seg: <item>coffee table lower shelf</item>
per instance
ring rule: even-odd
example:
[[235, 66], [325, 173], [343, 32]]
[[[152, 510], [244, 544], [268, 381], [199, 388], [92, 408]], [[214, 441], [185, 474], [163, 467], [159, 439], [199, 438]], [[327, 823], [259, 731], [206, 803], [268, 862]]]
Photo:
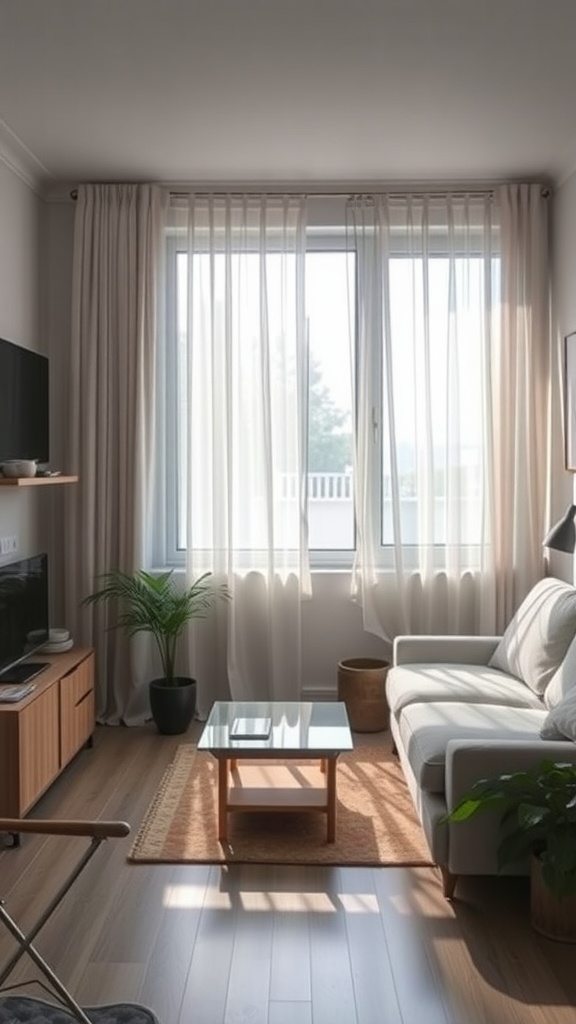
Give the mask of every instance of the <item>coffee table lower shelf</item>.
[[228, 842], [228, 814], [241, 811], [260, 812], [313, 812], [327, 814], [327, 842], [334, 842], [336, 826], [336, 771], [337, 755], [303, 763], [300, 754], [299, 763], [274, 764], [264, 758], [253, 764], [237, 758], [218, 757], [218, 837], [221, 842]]

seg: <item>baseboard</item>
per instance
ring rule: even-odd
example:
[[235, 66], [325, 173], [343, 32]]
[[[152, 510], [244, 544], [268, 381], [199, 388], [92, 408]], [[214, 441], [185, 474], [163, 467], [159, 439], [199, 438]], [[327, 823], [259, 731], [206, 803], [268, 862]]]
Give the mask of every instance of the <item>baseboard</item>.
[[336, 688], [332, 686], [306, 685], [302, 687], [302, 701], [336, 701], [338, 697]]

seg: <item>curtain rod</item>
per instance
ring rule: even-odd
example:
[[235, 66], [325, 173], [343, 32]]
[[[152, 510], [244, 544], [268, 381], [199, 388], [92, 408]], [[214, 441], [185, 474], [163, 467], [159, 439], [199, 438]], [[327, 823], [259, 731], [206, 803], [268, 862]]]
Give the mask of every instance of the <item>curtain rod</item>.
[[[449, 195], [479, 197], [488, 195], [494, 197], [494, 187], [484, 189], [476, 188], [467, 189], [460, 186], [454, 189], [414, 188], [402, 191], [375, 189], [371, 191], [315, 192], [309, 190], [298, 192], [288, 190], [273, 192], [263, 192], [231, 190], [225, 191], [209, 191], [203, 190], [194, 192], [193, 188], [186, 192], [169, 190], [169, 195], [173, 198], [188, 198], [191, 193], [203, 198], [211, 196], [219, 198], [228, 196], [249, 197], [257, 197], [263, 194], [304, 196], [308, 198], [328, 199], [332, 198], [347, 199], [365, 199], [375, 195], [386, 195], [392, 198], [405, 198], [408, 194], [419, 195], [428, 195], [438, 198], [445, 198]], [[549, 198], [551, 194], [550, 188], [544, 186], [541, 190], [541, 198]], [[78, 188], [70, 190], [70, 198], [75, 202], [78, 197]]]
[[309, 190], [298, 192], [287, 190], [277, 192], [264, 190], [260, 192], [231, 190], [225, 192], [200, 190], [196, 192], [192, 189], [188, 192], [170, 192], [171, 198], [186, 198], [191, 194], [204, 198], [211, 196], [218, 198], [227, 196], [242, 197], [258, 197], [263, 194], [280, 196], [286, 195], [316, 199], [366, 199], [376, 195], [386, 195], [392, 198], [402, 198], [409, 194], [433, 195], [435, 197], [442, 198], [448, 195], [465, 195], [476, 196], [493, 195], [494, 189], [481, 190], [477, 189], [468, 190], [459, 188], [454, 190], [412, 189], [405, 191], [370, 190], [359, 192], [350, 191], [340, 192], [314, 192]]
[[[313, 192], [309, 190], [298, 192], [289, 189], [276, 191], [242, 191], [235, 189], [224, 191], [208, 191], [204, 189], [197, 191], [193, 189], [186, 191], [169, 191], [170, 198], [187, 198], [192, 194], [203, 198], [212, 196], [218, 198], [230, 196], [239, 197], [259, 197], [263, 194], [272, 195], [287, 195], [318, 199], [364, 199], [376, 195], [386, 195], [392, 198], [402, 198], [409, 194], [425, 194], [444, 199], [448, 195], [493, 196], [494, 188], [480, 189], [465, 189], [461, 187], [452, 190], [412, 189], [405, 191], [391, 190], [393, 191], [377, 190], [358, 192], [349, 191], [341, 192]], [[75, 202], [78, 197], [78, 189], [71, 189], [70, 198]]]

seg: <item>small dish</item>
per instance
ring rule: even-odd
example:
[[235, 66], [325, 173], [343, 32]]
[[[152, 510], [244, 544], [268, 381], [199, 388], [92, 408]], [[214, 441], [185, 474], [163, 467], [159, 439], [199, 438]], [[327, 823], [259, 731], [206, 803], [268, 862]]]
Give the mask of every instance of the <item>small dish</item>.
[[68, 641], [70, 636], [69, 630], [62, 628], [49, 628], [49, 643], [62, 643]]
[[63, 642], [57, 643], [50, 642], [44, 645], [41, 649], [42, 652], [47, 653], [62, 653], [72, 648], [74, 643], [73, 639], [71, 638], [68, 640]]

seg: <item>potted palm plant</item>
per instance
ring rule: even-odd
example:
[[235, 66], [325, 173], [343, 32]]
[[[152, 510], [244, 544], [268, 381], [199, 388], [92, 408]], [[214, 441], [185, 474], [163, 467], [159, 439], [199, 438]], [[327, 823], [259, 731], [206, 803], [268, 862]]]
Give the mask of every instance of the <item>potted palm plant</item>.
[[196, 680], [176, 674], [178, 642], [187, 623], [196, 618], [204, 618], [216, 600], [230, 598], [227, 584], [213, 584], [210, 573], [205, 573], [186, 588], [180, 587], [171, 570], [156, 575], [140, 569], [131, 573], [115, 570], [99, 575], [100, 587], [84, 599], [83, 604], [87, 605], [116, 600], [119, 609], [116, 627], [122, 628], [130, 638], [138, 633], [151, 633], [154, 639], [160, 656], [163, 675], [149, 683], [151, 713], [159, 732], [165, 734], [177, 734], [185, 731], [193, 717], [196, 707]]
[[527, 855], [531, 855], [531, 922], [535, 929], [548, 937], [576, 943], [576, 764], [544, 760], [532, 770], [499, 775], [478, 781], [447, 817], [450, 821], [465, 821], [482, 810], [501, 809], [503, 829], [497, 852], [499, 868], [519, 862]]

